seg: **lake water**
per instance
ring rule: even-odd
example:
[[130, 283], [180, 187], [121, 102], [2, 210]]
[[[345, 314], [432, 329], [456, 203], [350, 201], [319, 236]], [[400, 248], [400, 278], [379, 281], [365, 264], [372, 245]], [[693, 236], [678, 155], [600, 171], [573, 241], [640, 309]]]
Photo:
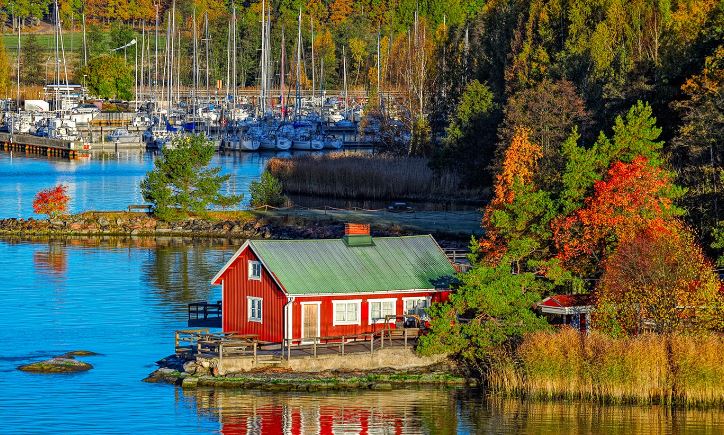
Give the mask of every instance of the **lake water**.
[[[185, 327], [187, 302], [219, 299], [219, 289], [209, 287], [208, 281], [232, 254], [235, 247], [217, 242], [162, 239], [73, 238], [53, 241], [0, 239], [0, 269], [5, 271], [0, 293], [2, 312], [0, 319], [0, 433], [268, 433], [506, 433], [593, 434], [670, 433], [712, 434], [724, 432], [724, 410], [668, 411], [658, 407], [627, 407], [599, 406], [586, 403], [542, 403], [485, 398], [479, 391], [426, 388], [387, 392], [367, 391], [316, 394], [202, 390], [187, 392], [175, 387], [140, 382], [155, 367], [154, 362], [173, 351], [173, 330]], [[77, 349], [93, 350], [103, 355], [81, 358], [96, 366], [89, 372], [67, 375], [46, 375], [18, 372], [16, 366]]]
[[[67, 186], [71, 200], [69, 206], [71, 212], [94, 210], [124, 210], [129, 204], [145, 204], [140, 191], [140, 183], [147, 172], [153, 168], [153, 162], [156, 157], [153, 153], [125, 152], [111, 158], [95, 158], [84, 160], [50, 159], [46, 157], [4, 152], [0, 152], [0, 218], [13, 217], [33, 217], [32, 202], [35, 195], [39, 190], [51, 187], [61, 183]], [[222, 174], [232, 175], [224, 187], [225, 193], [244, 194], [245, 198], [244, 204], [248, 204], [249, 198], [248, 189], [250, 182], [259, 178], [268, 159], [274, 156], [274, 153], [231, 153], [227, 155], [216, 154], [210, 165], [222, 167]]]

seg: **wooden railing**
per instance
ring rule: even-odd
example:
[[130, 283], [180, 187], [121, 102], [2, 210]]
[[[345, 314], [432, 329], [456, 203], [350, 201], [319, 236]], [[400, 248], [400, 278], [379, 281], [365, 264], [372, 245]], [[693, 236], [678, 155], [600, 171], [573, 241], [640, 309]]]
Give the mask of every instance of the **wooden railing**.
[[[292, 359], [292, 351], [305, 351], [305, 356], [309, 353], [316, 358], [322, 351], [327, 350], [326, 354], [335, 353], [343, 356], [349, 353], [362, 353], [367, 351], [371, 354], [384, 348], [386, 340], [389, 346], [393, 340], [402, 340], [405, 348], [409, 347], [411, 340], [419, 338], [420, 328], [401, 328], [399, 329], [388, 329], [367, 333], [336, 336], [284, 339], [282, 343], [282, 357], [288, 360]], [[366, 349], [361, 352], [361, 348]]]
[[203, 301], [202, 302], [188, 303], [188, 320], [198, 320], [217, 319], [222, 317], [222, 305], [220, 301], [216, 303], [210, 303]]

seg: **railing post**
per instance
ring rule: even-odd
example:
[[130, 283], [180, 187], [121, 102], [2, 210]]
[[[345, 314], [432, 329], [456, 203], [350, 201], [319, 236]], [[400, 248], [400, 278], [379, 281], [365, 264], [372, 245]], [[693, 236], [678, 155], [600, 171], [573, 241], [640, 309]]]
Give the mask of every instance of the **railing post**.
[[381, 331], [381, 344], [380, 348], [383, 349], [384, 347], [384, 337], [385, 331], [383, 328]]
[[408, 328], [404, 328], [403, 337], [404, 335], [404, 347], [407, 348]]
[[257, 365], [257, 344], [255, 341], [253, 344], [253, 351], [254, 361], [254, 365]]
[[222, 373], [222, 369], [223, 349], [223, 344], [221, 341], [219, 344], [219, 359], [217, 369], [218, 367], [218, 373], [221, 377]]
[[317, 345], [318, 337], [315, 337], [313, 343], [313, 354], [316, 359], [317, 356]]
[[291, 357], [291, 343], [292, 345], [291, 339], [287, 341], [287, 360], [289, 361]]
[[346, 337], [342, 336], [341, 349], [341, 353], [343, 357], [345, 353], [344, 347], [345, 349], [345, 338]]
[[179, 346], [179, 333], [177, 330], [175, 333], [175, 348], [176, 350]]
[[370, 353], [372, 354], [374, 350], [374, 334], [371, 334], [370, 339]]

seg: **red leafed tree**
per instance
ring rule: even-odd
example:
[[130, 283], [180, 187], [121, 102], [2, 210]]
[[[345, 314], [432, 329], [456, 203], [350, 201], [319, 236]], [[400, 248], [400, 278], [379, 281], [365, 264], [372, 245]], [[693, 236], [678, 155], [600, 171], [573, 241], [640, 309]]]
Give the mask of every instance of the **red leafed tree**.
[[66, 212], [70, 198], [67, 194], [67, 190], [65, 186], [61, 184], [51, 188], [42, 190], [37, 193], [33, 203], [33, 209], [36, 214], [43, 214], [48, 215], [51, 219]]
[[496, 176], [494, 188], [494, 196], [489, 205], [486, 207], [482, 221], [482, 227], [485, 233], [484, 238], [480, 240], [481, 251], [489, 263], [496, 263], [505, 252], [506, 244], [493, 222], [492, 217], [496, 210], [500, 210], [514, 201], [516, 186], [525, 186], [531, 184], [537, 168], [538, 161], [543, 155], [541, 146], [531, 142], [529, 138], [530, 130], [526, 128], [516, 128], [510, 145], [505, 152], [500, 172]]
[[611, 165], [605, 178], [594, 185], [594, 194], [586, 200], [585, 206], [570, 215], [553, 220], [552, 226], [558, 257], [565, 262], [571, 262], [577, 258], [588, 257], [593, 260], [602, 260], [610, 250], [618, 244], [630, 240], [640, 229], [652, 226], [666, 227], [678, 210], [673, 204], [673, 199], [678, 195], [680, 190], [672, 184], [672, 175], [663, 169], [649, 165], [646, 158], [639, 156], [630, 163], [617, 162]]
[[625, 243], [620, 243], [605, 261], [603, 274], [595, 289], [597, 310], [595, 321], [605, 329], [633, 334], [640, 333], [643, 326], [652, 327], [658, 332], [669, 332], [683, 325], [717, 330], [721, 327], [724, 314], [719, 280], [691, 232], [675, 218], [665, 227], [655, 223], [639, 230]]

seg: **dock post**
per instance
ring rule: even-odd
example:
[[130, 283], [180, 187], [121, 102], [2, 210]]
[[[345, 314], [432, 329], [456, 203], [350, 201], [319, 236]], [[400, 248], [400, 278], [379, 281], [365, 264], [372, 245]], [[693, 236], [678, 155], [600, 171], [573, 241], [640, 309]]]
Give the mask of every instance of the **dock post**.
[[407, 348], [407, 338], [408, 332], [407, 328], [404, 328], [404, 333], [403, 331], [404, 339], [404, 347]]
[[217, 367], [218, 371], [218, 374], [221, 375], [222, 373], [223, 350], [223, 343], [222, 341], [219, 345], [219, 359]]
[[370, 339], [370, 353], [372, 354], [374, 350], [374, 334], [371, 334]]
[[345, 349], [345, 338], [346, 337], [342, 336], [341, 349], [341, 353], [343, 357], [345, 353], [344, 347]]
[[257, 363], [257, 344], [258, 343], [254, 342], [253, 347], [254, 364], [256, 367]]
[[313, 354], [316, 359], [317, 356], [317, 343], [318, 337], [315, 337], [313, 343]]
[[179, 333], [177, 330], [175, 333], [175, 349], [179, 347]]

